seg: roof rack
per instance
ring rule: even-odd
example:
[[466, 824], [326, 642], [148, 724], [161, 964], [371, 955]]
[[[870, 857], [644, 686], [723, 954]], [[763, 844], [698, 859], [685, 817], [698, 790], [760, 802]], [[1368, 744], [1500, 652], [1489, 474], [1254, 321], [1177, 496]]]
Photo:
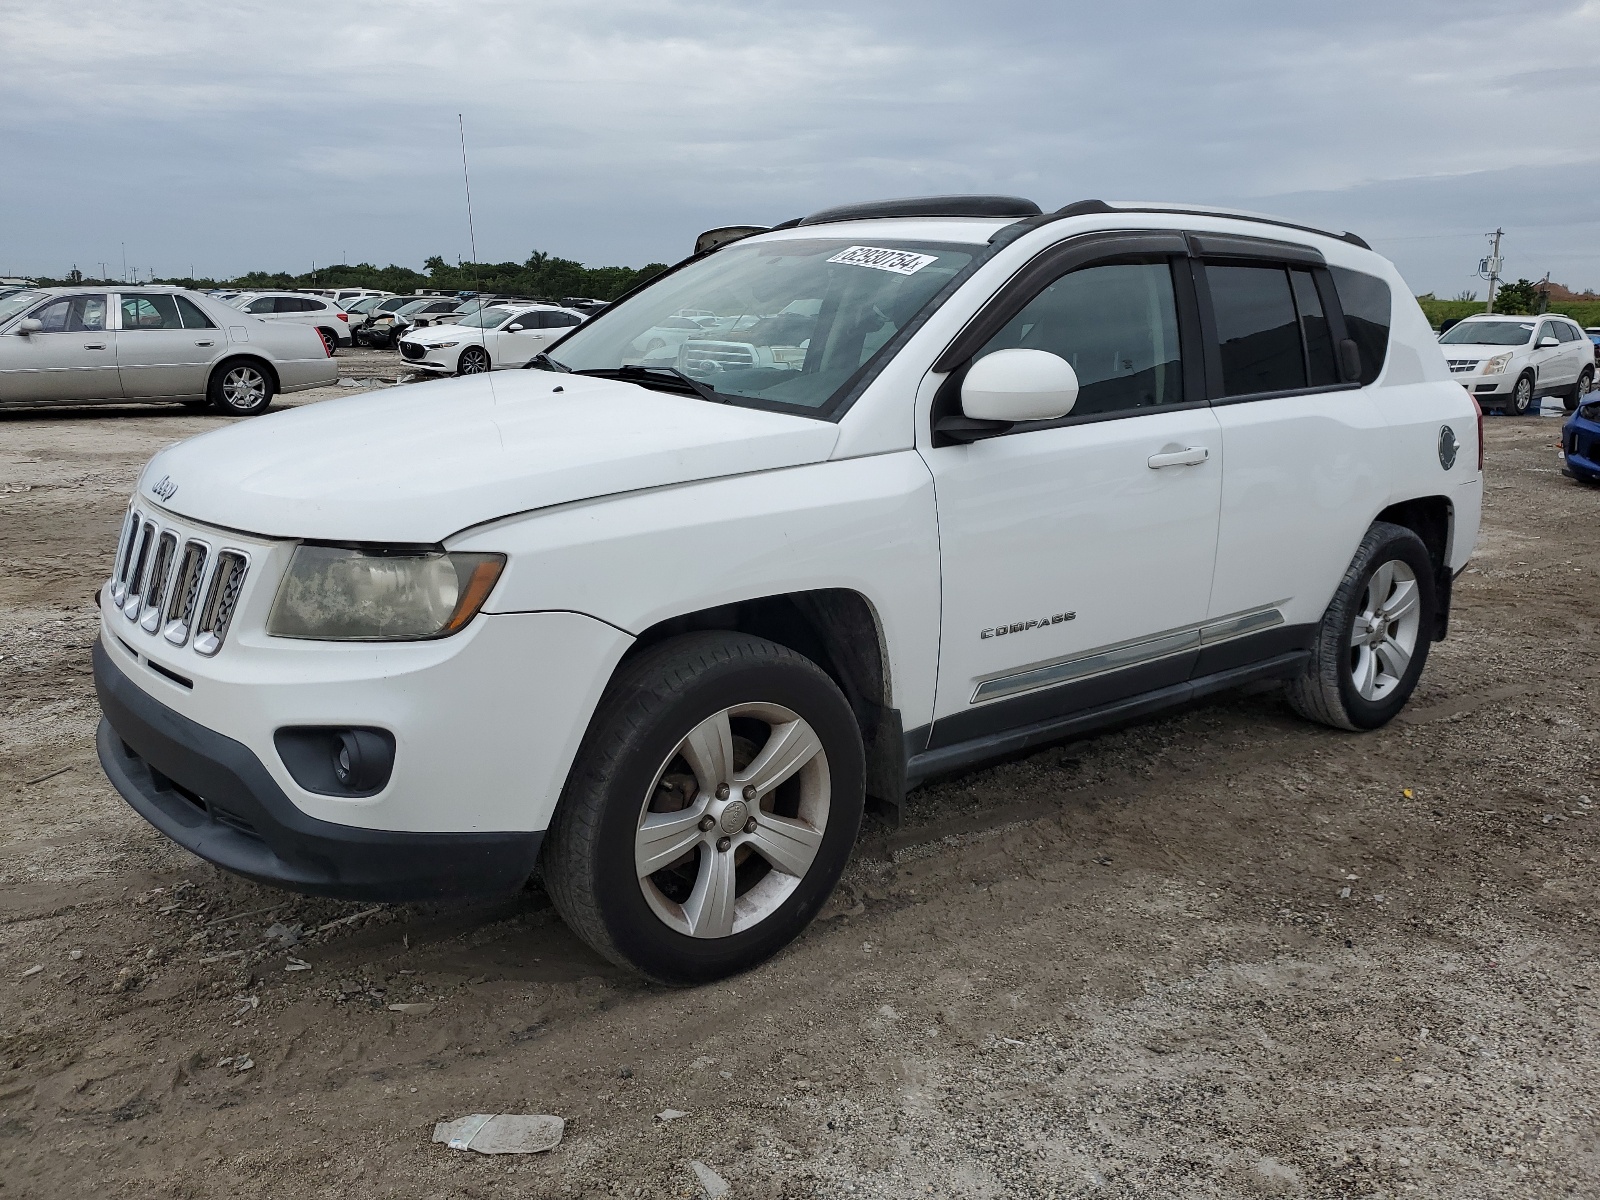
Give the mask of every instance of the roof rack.
[[1348, 231], [1337, 232], [1262, 215], [1223, 209], [1202, 209], [1140, 205], [1113, 206], [1096, 198], [1074, 202], [1056, 211], [1052, 216], [1061, 218], [1090, 215], [1136, 213], [1167, 214], [1189, 216], [1211, 216], [1262, 224], [1332, 237], [1371, 250], [1370, 245], [1358, 235]]
[[1039, 216], [1043, 212], [1038, 204], [1025, 198], [999, 195], [948, 195], [944, 196], [912, 197], [860, 203], [827, 208], [799, 219], [793, 224], [803, 226], [880, 218], [913, 217], [952, 217], [1025, 218]]

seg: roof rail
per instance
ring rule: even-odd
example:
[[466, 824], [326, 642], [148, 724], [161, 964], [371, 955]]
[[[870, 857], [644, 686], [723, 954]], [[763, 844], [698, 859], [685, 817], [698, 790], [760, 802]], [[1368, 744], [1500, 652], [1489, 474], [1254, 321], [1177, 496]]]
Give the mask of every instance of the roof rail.
[[1358, 235], [1348, 231], [1337, 232], [1258, 214], [1221, 209], [1198, 209], [1141, 205], [1136, 204], [1115, 206], [1095, 198], [1075, 202], [1057, 210], [1052, 216], [1059, 218], [1120, 213], [1145, 213], [1190, 216], [1210, 216], [1269, 225], [1332, 237], [1369, 250], [1371, 246]]
[[801, 226], [879, 218], [912, 217], [956, 217], [1025, 218], [1039, 216], [1042, 211], [1037, 203], [1021, 197], [994, 195], [947, 195], [943, 196], [913, 197], [844, 205], [822, 210], [799, 219], [796, 223]]

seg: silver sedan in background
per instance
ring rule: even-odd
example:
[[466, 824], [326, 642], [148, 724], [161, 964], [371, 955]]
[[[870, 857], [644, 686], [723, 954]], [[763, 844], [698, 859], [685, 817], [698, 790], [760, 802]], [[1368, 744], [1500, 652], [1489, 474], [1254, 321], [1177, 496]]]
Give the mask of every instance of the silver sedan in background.
[[109, 404], [172, 401], [234, 415], [253, 415], [266, 410], [274, 395], [336, 383], [337, 369], [316, 329], [305, 325], [265, 322], [198, 292], [169, 287], [122, 287], [114, 289], [72, 288], [29, 289], [0, 298], [0, 408], [79, 403]]

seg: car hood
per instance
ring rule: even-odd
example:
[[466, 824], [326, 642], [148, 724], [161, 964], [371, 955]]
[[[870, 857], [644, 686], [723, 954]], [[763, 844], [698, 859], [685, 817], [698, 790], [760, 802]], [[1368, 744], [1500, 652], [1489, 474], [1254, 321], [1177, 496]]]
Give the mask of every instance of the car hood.
[[1446, 358], [1492, 357], [1507, 352], [1526, 352], [1529, 348], [1526, 343], [1514, 345], [1503, 345], [1472, 343], [1440, 343], [1440, 348]]
[[540, 371], [521, 371], [408, 385], [314, 404], [245, 421], [179, 443], [154, 456], [141, 477], [138, 495], [191, 519], [264, 536], [342, 541], [436, 543], [465, 528], [515, 513], [618, 493], [824, 461], [834, 448], [839, 428], [830, 422], [727, 405], [611, 381]]
[[454, 323], [454, 317], [437, 318], [434, 324], [413, 330], [405, 335], [407, 341], [427, 346], [432, 346], [448, 341], [458, 341], [475, 337], [484, 331], [474, 328], [464, 328]]

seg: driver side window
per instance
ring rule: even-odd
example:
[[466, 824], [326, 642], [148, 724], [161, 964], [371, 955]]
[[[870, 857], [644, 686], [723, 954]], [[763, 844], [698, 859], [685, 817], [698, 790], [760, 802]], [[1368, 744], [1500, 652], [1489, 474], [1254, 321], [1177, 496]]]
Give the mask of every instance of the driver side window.
[[1176, 304], [1170, 268], [1165, 262], [1094, 265], [1068, 274], [1055, 281], [1024, 307], [984, 346], [975, 359], [1002, 349], [1021, 348], [1042, 350], [1058, 355], [1072, 365], [1079, 381], [1079, 396], [1072, 415], [1099, 414], [1179, 403], [1184, 399]]

